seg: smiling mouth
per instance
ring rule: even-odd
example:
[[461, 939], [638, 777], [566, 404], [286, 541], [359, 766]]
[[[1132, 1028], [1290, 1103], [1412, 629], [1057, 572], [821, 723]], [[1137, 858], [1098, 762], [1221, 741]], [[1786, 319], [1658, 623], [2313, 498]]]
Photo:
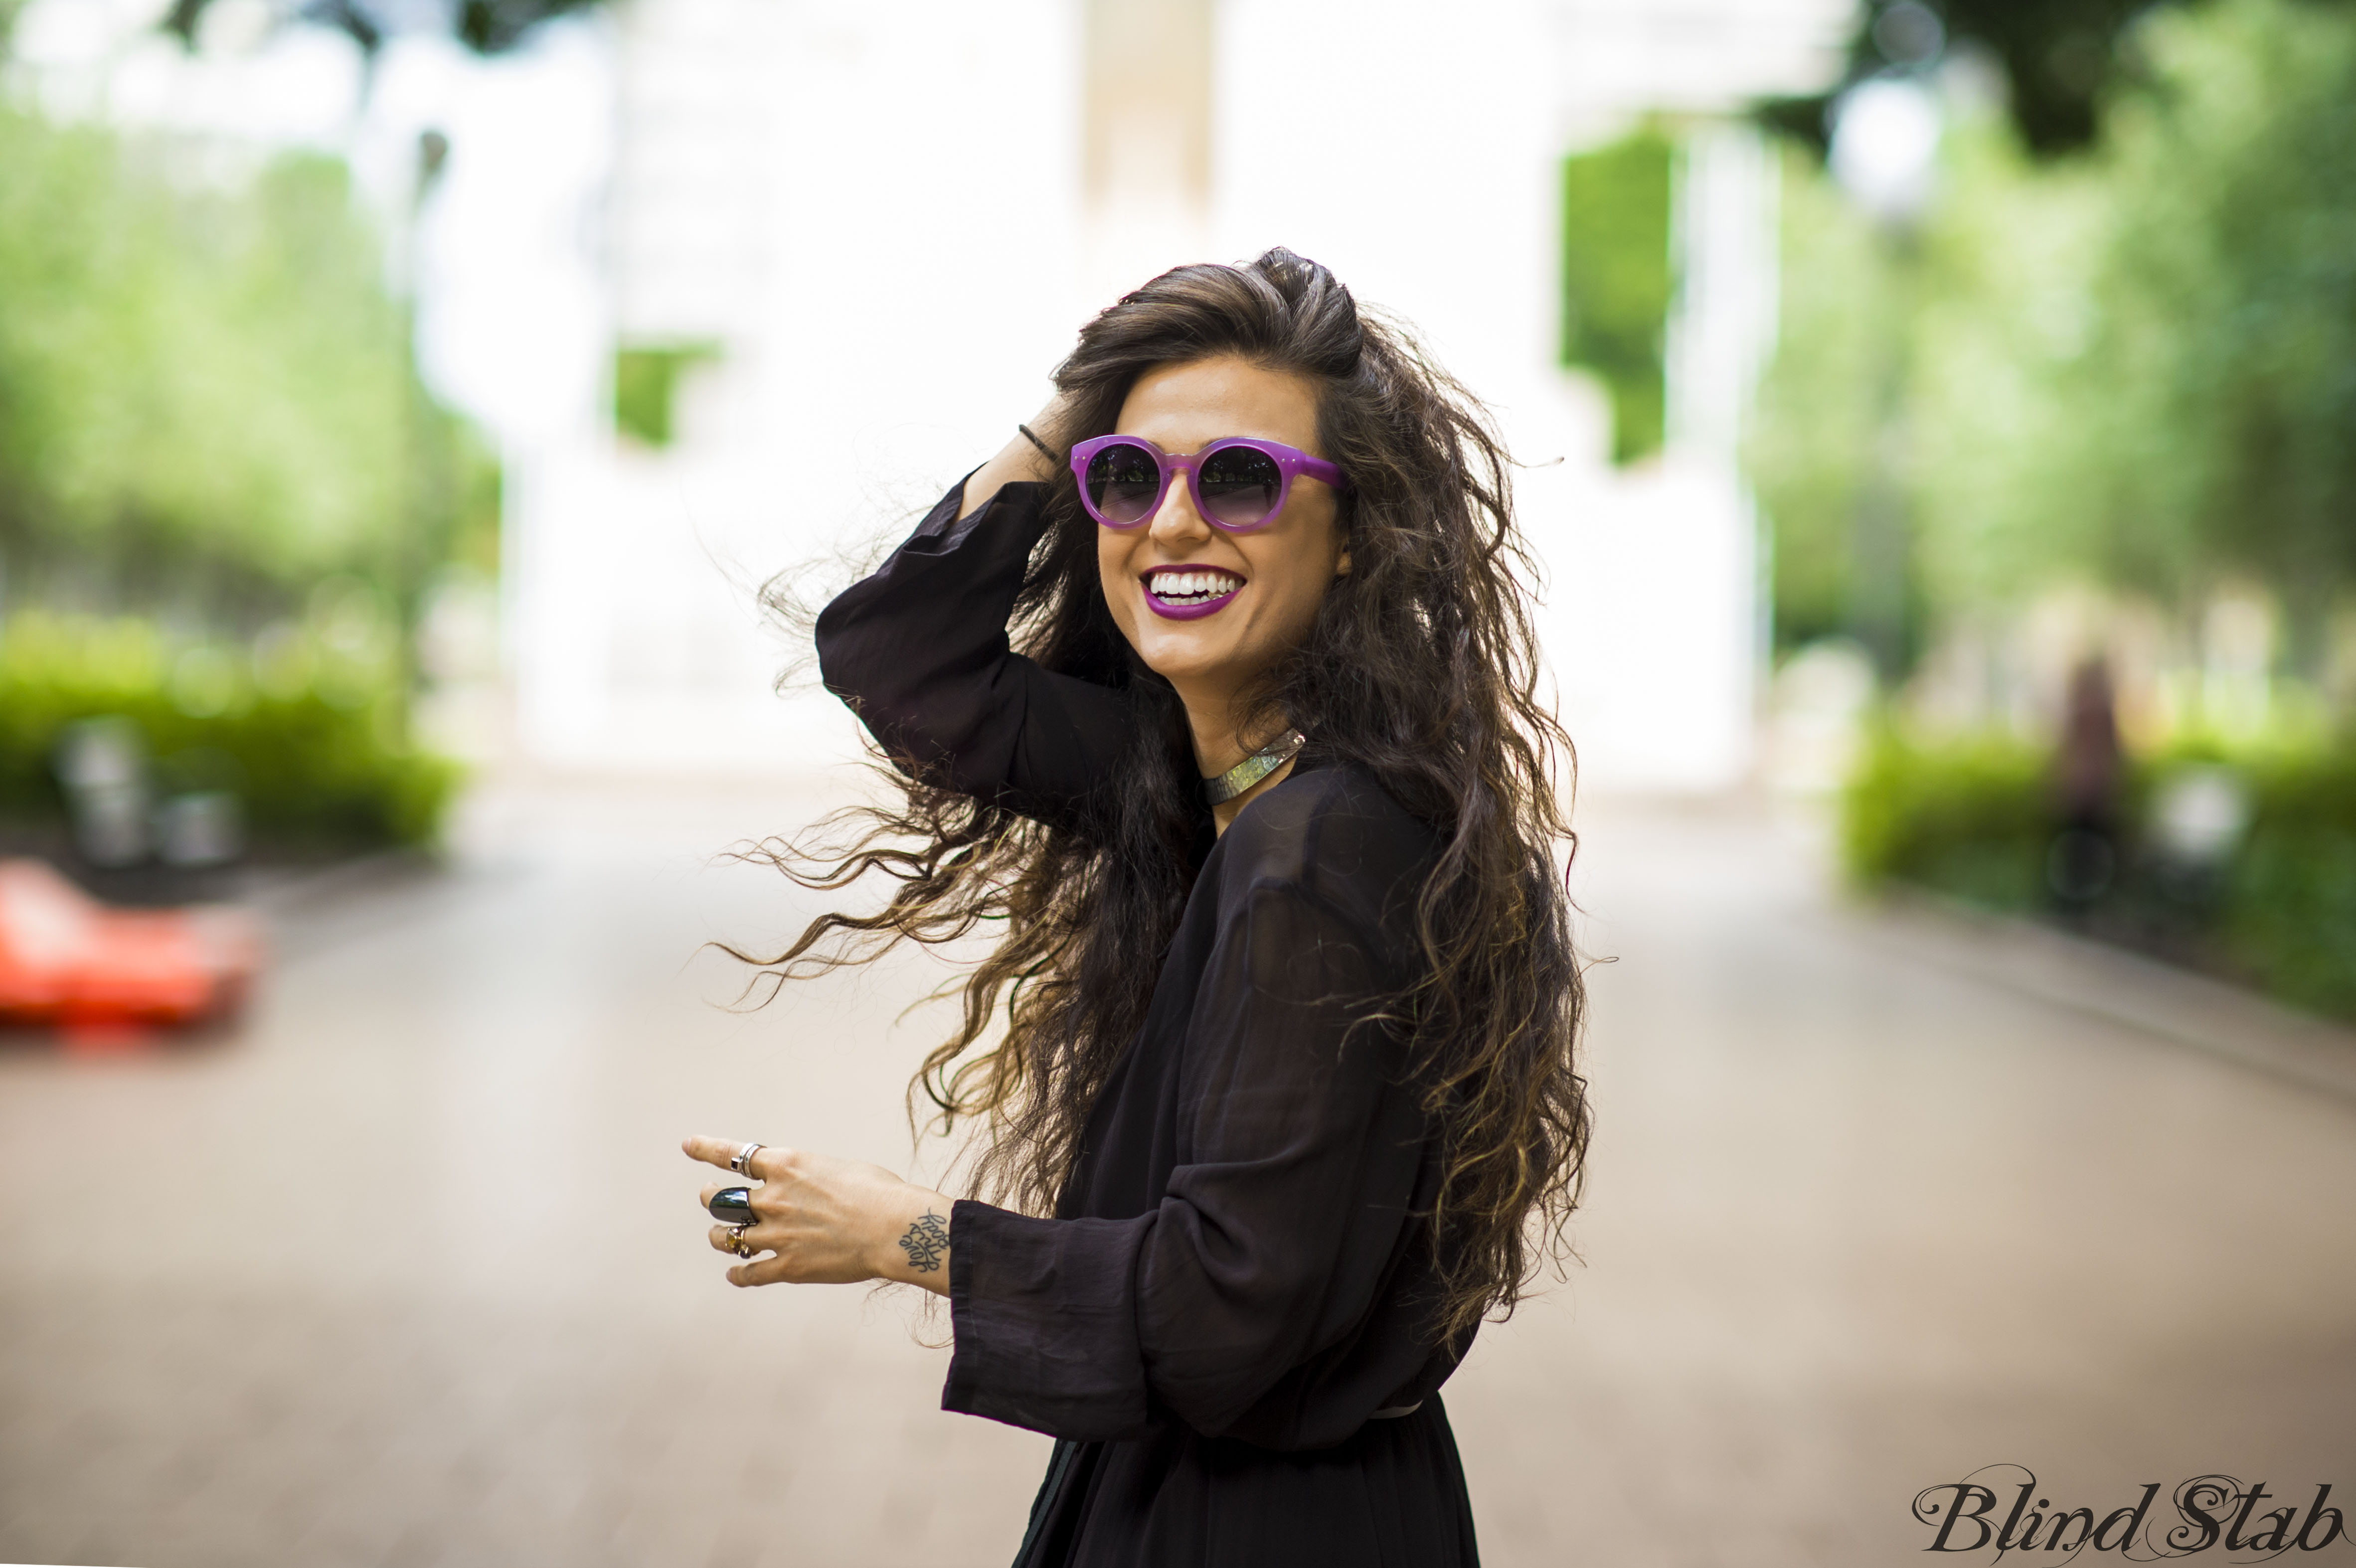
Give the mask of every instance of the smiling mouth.
[[1240, 575], [1223, 569], [1196, 567], [1178, 569], [1156, 569], [1144, 574], [1143, 582], [1150, 605], [1157, 609], [1202, 612], [1218, 607], [1241, 589], [1247, 581]]

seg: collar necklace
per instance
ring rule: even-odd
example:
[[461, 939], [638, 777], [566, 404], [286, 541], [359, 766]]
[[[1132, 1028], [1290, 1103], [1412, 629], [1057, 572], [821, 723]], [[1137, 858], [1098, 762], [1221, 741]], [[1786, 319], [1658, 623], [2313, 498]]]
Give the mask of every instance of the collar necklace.
[[1204, 791], [1208, 803], [1214, 805], [1226, 803], [1245, 793], [1295, 756], [1306, 743], [1305, 735], [1294, 729], [1222, 773], [1204, 780]]

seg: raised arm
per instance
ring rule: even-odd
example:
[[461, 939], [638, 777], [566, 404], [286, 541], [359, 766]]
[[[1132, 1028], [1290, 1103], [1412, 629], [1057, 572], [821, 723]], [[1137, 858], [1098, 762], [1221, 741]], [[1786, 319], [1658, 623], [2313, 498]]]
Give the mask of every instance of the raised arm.
[[[995, 496], [1004, 485], [1013, 483], [1046, 483], [1055, 477], [1055, 467], [1048, 454], [1019, 430], [990, 461], [968, 477], [960, 486], [958, 514], [962, 518]], [[1050, 432], [1048, 439], [1060, 428], [1061, 412], [1058, 401], [1051, 401], [1027, 426], [1033, 432]]]
[[1127, 704], [1112, 689], [1046, 671], [1011, 648], [1006, 624], [1044, 523], [1050, 460], [1018, 432], [1007, 447], [948, 493], [879, 571], [830, 603], [817, 622], [816, 639], [824, 683], [849, 704], [899, 767], [915, 776], [1051, 823], [1071, 823], [1089, 792], [1120, 762], [1130, 734]]

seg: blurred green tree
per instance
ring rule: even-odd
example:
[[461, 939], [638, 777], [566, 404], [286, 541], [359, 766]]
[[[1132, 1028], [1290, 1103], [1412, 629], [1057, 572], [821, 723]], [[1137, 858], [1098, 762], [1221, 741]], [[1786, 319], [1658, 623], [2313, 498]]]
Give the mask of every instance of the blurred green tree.
[[1882, 453], [1891, 345], [1907, 329], [1906, 283], [1872, 223], [1802, 154], [1791, 152], [1783, 174], [1782, 301], [1778, 349], [1761, 389], [1745, 461], [1760, 503], [1773, 525], [1772, 592], [1776, 642], [1786, 648], [1853, 629], [1858, 600], [1857, 522]]
[[1645, 128], [1604, 147], [1571, 156], [1562, 165], [1562, 363], [1595, 373], [1606, 389], [1613, 412], [1613, 460], [1623, 464], [1659, 449], [1665, 426], [1665, 331], [1676, 285], [1670, 251], [1674, 144], [1657, 129]]
[[[1787, 166], [1783, 323], [1748, 460], [1775, 528], [1779, 641], [1801, 641], [1850, 620], [1857, 563], [1851, 528], [1877, 459], [1895, 459], [1913, 525], [1917, 587], [1938, 619], [2003, 608], [2040, 586], [2072, 576], [2126, 585], [2190, 615], [2228, 577], [2265, 581], [2289, 611], [2294, 660], [2319, 677], [2332, 606], [2356, 586], [2356, 9], [2297, 0], [2216, 0], [2153, 13], [2136, 34], [2144, 75], [2108, 101], [2098, 143], [2082, 157], [2040, 163], [2007, 112], [1951, 94], [1939, 199], [1910, 248], [1876, 244], [1870, 228], [1804, 155]], [[1866, 352], [1878, 335], [1903, 342], [1903, 385], [1882, 387]], [[1896, 398], [1904, 450], [1876, 453], [1890, 427], [1872, 417], [1878, 400]]]
[[2102, 100], [2122, 70], [2123, 39], [2152, 5], [2152, 0], [1869, 0], [1859, 8], [1842, 82], [1830, 92], [1772, 101], [1761, 106], [1762, 119], [1824, 153], [1830, 131], [1829, 111], [1842, 90], [1878, 74], [1925, 70], [1954, 44], [1976, 49], [1995, 63], [2004, 79], [2009, 112], [2019, 134], [2038, 155], [2048, 156], [2082, 150], [2096, 136]]
[[0, 104], [0, 549], [7, 598], [106, 612], [141, 610], [198, 632], [241, 633], [296, 610], [314, 583], [339, 572], [373, 581], [406, 612], [453, 554], [484, 555], [497, 527], [497, 470], [468, 429], [431, 400], [414, 374], [408, 313], [384, 288], [382, 242], [358, 210], [342, 165], [313, 155], [279, 157], [248, 182], [200, 181], [174, 167], [184, 148], [88, 126], [60, 126]]
[[2092, 286], [2100, 306], [2086, 351], [2062, 382], [2067, 399], [2104, 408], [2082, 438], [2055, 451], [2051, 463], [2099, 520], [2113, 571], [2179, 594], [2230, 572], [2267, 581], [2288, 611], [2292, 656], [2308, 676], [2320, 676], [2332, 602], [2356, 584], [2356, 11], [2276, 0], [2218, 0], [2199, 10], [2155, 16], [2144, 32], [2152, 83], [2120, 99], [2107, 123], [2104, 164], [2115, 202], [2110, 241]]
[[[457, 0], [457, 4], [423, 10], [470, 48], [484, 54], [502, 53], [516, 47], [541, 25], [561, 16], [594, 8], [605, 0]], [[285, 16], [333, 27], [349, 36], [364, 52], [373, 54], [389, 36], [420, 18], [422, 7], [380, 0], [277, 0], [277, 7]], [[204, 16], [215, 0], [174, 0], [160, 25], [193, 48]]]

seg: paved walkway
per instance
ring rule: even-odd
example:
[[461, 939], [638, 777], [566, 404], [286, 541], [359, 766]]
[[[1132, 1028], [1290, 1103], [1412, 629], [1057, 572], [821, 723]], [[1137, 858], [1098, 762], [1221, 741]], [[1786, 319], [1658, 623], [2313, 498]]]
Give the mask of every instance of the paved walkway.
[[[477, 803], [456, 870], [331, 890], [282, 910], [279, 972], [238, 1035], [169, 1054], [65, 1058], [19, 1040], [0, 1051], [0, 1561], [183, 1568], [343, 1564], [990, 1565], [1012, 1555], [1045, 1440], [937, 1410], [941, 1333], [900, 1296], [828, 1288], [731, 1291], [706, 1247], [679, 1136], [695, 1129], [908, 1162], [898, 1091], [928, 1030], [894, 1016], [939, 971], [901, 961], [744, 1017], [720, 1010], [737, 972], [700, 941], [775, 939], [809, 906], [763, 872], [701, 863], [731, 837], [792, 825], [807, 804], [645, 789], [511, 795]], [[1601, 1132], [1573, 1280], [1483, 1338], [1448, 1392], [1492, 1565], [1882, 1565], [1922, 1560], [1915, 1494], [1992, 1464], [2029, 1466], [2054, 1502], [2108, 1511], [2152, 1482], [2227, 1472], [2302, 1502], [2325, 1480], [2356, 1499], [2356, 1103], [2315, 1082], [2198, 1050], [2183, 1037], [2282, 1032], [2264, 1010], [2210, 997], [2196, 1027], [2136, 1025], [2148, 988], [2096, 963], [2029, 986], [1965, 931], [1847, 912], [1825, 894], [1806, 836], [1751, 816], [1604, 807], [1590, 814], [1581, 873], [1596, 970], [1593, 1056]], [[2311, 1033], [2297, 1048], [2331, 1057], [2346, 1038]]]

